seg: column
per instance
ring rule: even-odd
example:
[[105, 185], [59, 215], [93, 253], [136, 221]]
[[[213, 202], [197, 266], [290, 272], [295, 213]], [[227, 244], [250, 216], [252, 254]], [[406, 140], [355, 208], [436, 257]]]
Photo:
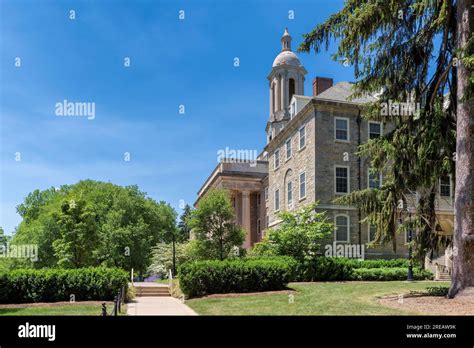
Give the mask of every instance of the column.
[[241, 201], [242, 197], [240, 193], [241, 192], [236, 191], [235, 194], [235, 210], [236, 222], [238, 225], [242, 225], [242, 211], [241, 209], [242, 205]]
[[242, 226], [246, 233], [245, 241], [244, 242], [243, 246], [245, 249], [249, 249], [251, 245], [251, 229], [250, 196], [250, 191], [242, 191]]

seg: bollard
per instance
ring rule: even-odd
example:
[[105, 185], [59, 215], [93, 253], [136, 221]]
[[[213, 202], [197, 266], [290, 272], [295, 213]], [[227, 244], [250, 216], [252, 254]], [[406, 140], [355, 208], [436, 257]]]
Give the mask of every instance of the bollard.
[[106, 303], [102, 303], [102, 316], [107, 316], [106, 307]]
[[118, 306], [118, 311], [120, 314], [121, 310], [121, 306], [123, 295], [123, 290], [119, 290]]

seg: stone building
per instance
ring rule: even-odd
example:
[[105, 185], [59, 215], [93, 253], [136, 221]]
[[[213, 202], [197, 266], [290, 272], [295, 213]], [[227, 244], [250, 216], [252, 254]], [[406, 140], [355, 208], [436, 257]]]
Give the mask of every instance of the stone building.
[[[315, 201], [320, 201], [318, 209], [326, 211], [329, 217], [333, 219], [335, 228], [331, 243], [365, 245], [374, 239], [377, 227], [358, 222], [363, 218], [356, 207], [336, 205], [334, 199], [351, 191], [379, 186], [383, 181], [383, 173], [371, 174], [368, 161], [355, 155], [359, 145], [372, 138], [381, 136], [391, 125], [364, 120], [361, 116], [360, 104], [372, 100], [371, 96], [351, 100], [352, 83], [340, 82], [334, 84], [332, 78], [322, 77], [313, 78], [311, 96], [305, 95], [304, 83], [307, 72], [296, 55], [291, 49], [291, 37], [286, 29], [281, 39], [282, 49], [275, 59], [267, 79], [269, 83], [269, 113], [266, 131], [267, 144], [256, 161], [232, 159], [224, 160], [218, 165], [199, 191], [197, 202], [211, 188], [224, 188], [230, 191], [235, 209], [237, 222], [248, 232], [244, 246], [248, 248], [261, 239], [267, 228], [275, 227], [280, 223], [276, 213], [283, 210], [294, 210]], [[440, 190], [437, 202], [440, 219], [439, 230], [447, 235], [452, 234], [453, 208], [453, 188], [450, 178], [444, 178], [440, 184]], [[365, 257], [405, 257], [407, 253], [407, 236], [397, 235], [397, 253], [392, 252], [392, 245], [366, 249]], [[433, 259], [446, 265], [444, 250], [438, 255], [434, 255]]]

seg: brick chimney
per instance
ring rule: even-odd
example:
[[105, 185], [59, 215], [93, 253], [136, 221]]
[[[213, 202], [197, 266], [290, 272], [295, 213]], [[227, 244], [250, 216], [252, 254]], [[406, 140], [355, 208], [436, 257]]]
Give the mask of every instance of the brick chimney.
[[316, 77], [313, 81], [313, 96], [316, 96], [320, 94], [329, 88], [332, 87], [333, 83], [333, 79], [332, 78], [322, 77]]

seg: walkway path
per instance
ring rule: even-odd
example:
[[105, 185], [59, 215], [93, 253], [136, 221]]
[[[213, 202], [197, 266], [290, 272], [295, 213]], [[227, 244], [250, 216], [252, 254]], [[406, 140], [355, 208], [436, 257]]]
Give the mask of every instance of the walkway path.
[[[163, 295], [162, 292], [167, 285], [154, 283], [134, 283], [134, 286], [138, 289], [136, 294], [143, 294], [144, 291], [146, 295], [153, 293], [153, 292], [150, 288], [154, 288], [157, 292], [152, 296], [138, 296], [131, 302], [127, 306], [127, 314], [132, 315], [197, 315], [194, 311], [179, 300], [169, 295]], [[146, 291], [142, 288], [147, 288]]]

